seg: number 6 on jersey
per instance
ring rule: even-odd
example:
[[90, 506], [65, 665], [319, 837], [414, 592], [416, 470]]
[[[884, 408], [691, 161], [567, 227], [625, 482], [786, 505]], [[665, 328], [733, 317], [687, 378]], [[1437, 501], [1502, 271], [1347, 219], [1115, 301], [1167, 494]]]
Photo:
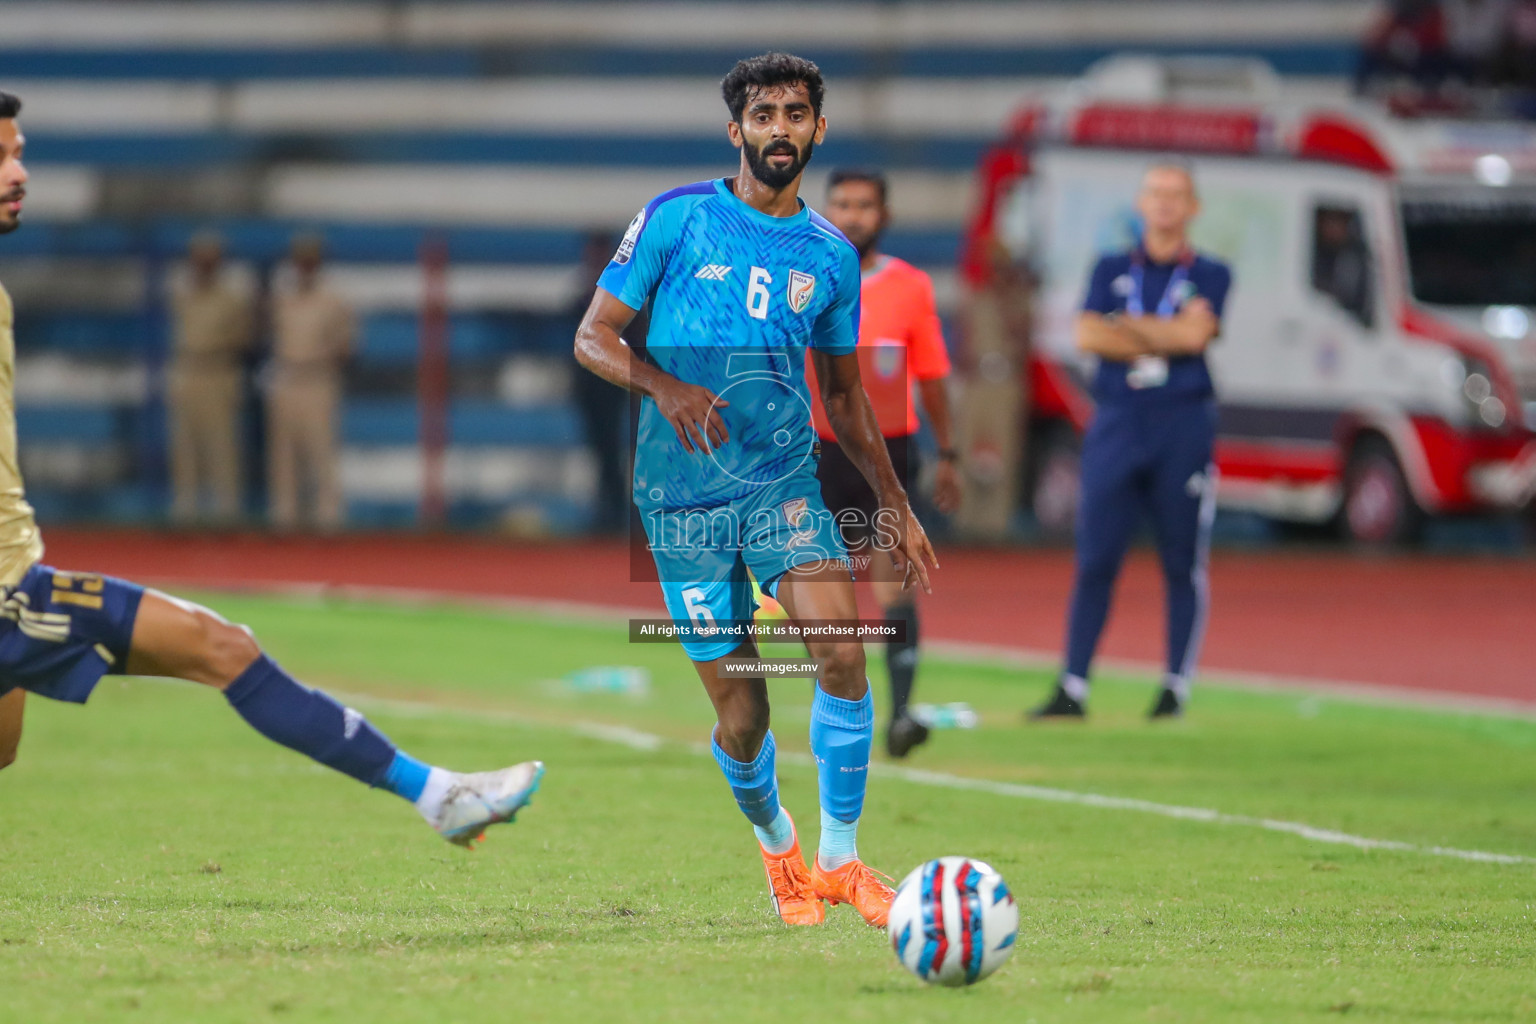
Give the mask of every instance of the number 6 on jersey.
[[747, 291], [747, 308], [750, 315], [754, 318], [762, 320], [766, 319], [770, 298], [769, 286], [773, 283], [770, 271], [753, 265], [750, 272]]

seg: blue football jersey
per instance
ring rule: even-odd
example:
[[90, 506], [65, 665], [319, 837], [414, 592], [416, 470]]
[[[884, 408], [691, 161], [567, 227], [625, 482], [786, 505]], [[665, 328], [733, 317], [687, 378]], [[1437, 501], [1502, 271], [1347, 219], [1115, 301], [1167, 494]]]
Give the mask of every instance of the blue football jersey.
[[838, 355], [856, 350], [861, 280], [858, 253], [837, 229], [803, 204], [797, 215], [781, 218], [761, 213], [734, 195], [723, 178], [675, 188], [651, 200], [635, 218], [597, 284], [634, 310], [652, 301], [646, 348], [650, 361], [684, 382], [708, 388], [729, 405], [718, 408], [731, 438], [721, 449], [689, 453], [649, 397], [642, 401], [636, 448], [634, 497], [641, 509], [706, 508], [733, 501], [802, 470], [813, 473], [815, 437], [804, 367], [807, 346]]

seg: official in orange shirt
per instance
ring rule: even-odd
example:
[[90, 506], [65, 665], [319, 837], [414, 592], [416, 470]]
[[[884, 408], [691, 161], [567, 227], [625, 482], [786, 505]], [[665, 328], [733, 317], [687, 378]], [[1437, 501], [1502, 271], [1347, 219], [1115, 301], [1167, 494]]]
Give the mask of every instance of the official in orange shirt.
[[[877, 244], [890, 219], [885, 177], [877, 171], [843, 169], [831, 173], [824, 215], [859, 250], [862, 272], [861, 311], [858, 350], [862, 382], [875, 411], [894, 467], [910, 491], [917, 472], [919, 418], [913, 400], [916, 389], [939, 447], [934, 502], [946, 514], [957, 507], [960, 495], [945, 381], [951, 370], [929, 276], [910, 264], [880, 252]], [[886, 645], [892, 703], [887, 735], [887, 752], [898, 759], [926, 740], [929, 730], [907, 713], [917, 663], [918, 621], [914, 595], [891, 557], [896, 533], [878, 523], [879, 504], [863, 474], [838, 444], [819, 399], [812, 406], [822, 451], [818, 472], [826, 504], [837, 519], [855, 567], [867, 562], [870, 583], [885, 618], [906, 623], [905, 638]], [[818, 394], [812, 371], [807, 371], [813, 396]]]

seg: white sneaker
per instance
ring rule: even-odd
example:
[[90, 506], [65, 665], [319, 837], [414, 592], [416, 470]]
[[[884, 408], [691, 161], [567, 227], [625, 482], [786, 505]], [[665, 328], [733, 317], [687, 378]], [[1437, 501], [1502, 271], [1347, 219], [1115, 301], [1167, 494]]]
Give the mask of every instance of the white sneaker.
[[458, 773], [431, 825], [446, 839], [457, 845], [471, 848], [489, 826], [513, 821], [518, 811], [527, 806], [538, 788], [545, 771], [543, 762], [531, 761], [496, 771], [477, 773]]

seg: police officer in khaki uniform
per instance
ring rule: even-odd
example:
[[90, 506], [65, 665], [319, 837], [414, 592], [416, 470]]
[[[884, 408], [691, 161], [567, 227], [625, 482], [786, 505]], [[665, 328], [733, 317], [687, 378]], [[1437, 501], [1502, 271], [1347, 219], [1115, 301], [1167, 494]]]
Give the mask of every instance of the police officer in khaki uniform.
[[186, 276], [175, 284], [170, 298], [174, 317], [173, 349], [167, 384], [170, 416], [170, 446], [174, 520], [182, 525], [200, 519], [205, 493], [211, 496], [214, 520], [227, 523], [238, 519], [242, 503], [241, 485], [243, 478], [239, 424], [242, 401], [241, 362], [252, 341], [255, 308], [249, 291], [228, 280], [224, 271], [222, 242], [216, 235], [206, 234], [195, 237], [189, 246]]
[[333, 530], [342, 526], [343, 512], [338, 463], [337, 430], [344, 364], [350, 355], [354, 333], [354, 314], [348, 302], [322, 280], [323, 242], [317, 235], [297, 235], [290, 246], [290, 274], [282, 275], [274, 288], [272, 301], [273, 357], [267, 398], [268, 478], [271, 520], [276, 528], [286, 530], [299, 527], [301, 495], [308, 490], [312, 511], [309, 521], [319, 530]]

